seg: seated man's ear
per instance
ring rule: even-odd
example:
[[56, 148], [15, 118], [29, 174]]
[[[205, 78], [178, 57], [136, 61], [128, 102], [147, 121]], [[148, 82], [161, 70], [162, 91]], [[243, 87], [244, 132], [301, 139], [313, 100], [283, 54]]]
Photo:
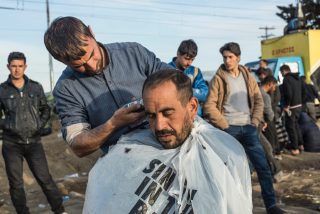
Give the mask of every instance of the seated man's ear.
[[197, 98], [196, 97], [192, 97], [189, 101], [188, 105], [188, 109], [190, 112], [192, 116], [196, 116], [197, 115], [198, 107], [199, 103]]

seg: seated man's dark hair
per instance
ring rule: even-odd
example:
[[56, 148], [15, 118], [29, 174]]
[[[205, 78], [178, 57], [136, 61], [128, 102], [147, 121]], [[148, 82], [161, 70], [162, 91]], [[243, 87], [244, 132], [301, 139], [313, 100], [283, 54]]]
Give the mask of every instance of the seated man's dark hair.
[[180, 71], [175, 69], [164, 69], [166, 70], [161, 70], [149, 76], [144, 83], [142, 93], [147, 90], [150, 89], [154, 88], [163, 83], [170, 81], [175, 84], [179, 97], [176, 99], [179, 99], [183, 106], [185, 106], [191, 98], [193, 96], [192, 91], [191, 81], [190, 78]]
[[238, 56], [242, 55], [241, 54], [241, 52], [240, 47], [238, 43], [230, 42], [231, 43], [227, 43], [220, 48], [220, 52], [222, 55], [224, 51], [229, 51], [235, 55]]
[[186, 40], [182, 41], [180, 45], [179, 44], [178, 53], [181, 55], [187, 55], [187, 57], [189, 57], [193, 58], [197, 56], [197, 53], [198, 49], [197, 44], [193, 41], [195, 40], [190, 39], [188, 40]]
[[23, 60], [24, 62], [25, 63], [26, 63], [26, 59], [25, 55], [21, 52], [11, 52], [8, 57], [7, 62], [8, 60], [8, 64], [10, 64], [12, 60]]
[[60, 61], [62, 60], [68, 62], [74, 60], [79, 60], [85, 53], [82, 47], [87, 45], [86, 42], [85, 37], [89, 37], [94, 38], [90, 31], [89, 27], [85, 25], [82, 21], [74, 17], [67, 16], [69, 17], [59, 17], [53, 21], [45, 33], [44, 38], [44, 42], [47, 49], [54, 58]]

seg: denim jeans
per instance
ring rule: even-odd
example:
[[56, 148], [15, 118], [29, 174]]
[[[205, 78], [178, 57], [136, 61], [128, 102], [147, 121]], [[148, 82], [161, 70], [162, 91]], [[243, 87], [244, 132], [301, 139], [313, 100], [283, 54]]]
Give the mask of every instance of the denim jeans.
[[269, 166], [268, 165], [263, 148], [259, 140], [258, 132], [256, 127], [252, 125], [237, 126], [231, 125], [226, 129], [223, 130], [235, 138], [241, 143], [245, 150], [245, 151], [257, 173], [259, 181], [261, 187], [261, 191], [264, 202], [266, 209], [276, 205], [276, 200], [272, 182], [273, 182]]
[[26, 195], [24, 190], [23, 173], [23, 159], [25, 158], [27, 162], [29, 167], [38, 183], [41, 187], [54, 213], [60, 213], [64, 212], [64, 208], [62, 204], [62, 197], [49, 172], [47, 162], [43, 148], [41, 143], [23, 144], [17, 144], [12, 142], [4, 141], [2, 148], [2, 153], [4, 158], [6, 170], [9, 182], [11, 199], [16, 210], [17, 214], [30, 214], [29, 209], [26, 204]]
[[275, 159], [273, 155], [273, 149], [269, 141], [268, 140], [260, 130], [259, 135], [259, 137], [261, 145], [262, 145], [265, 152], [265, 155], [268, 162], [269, 167], [272, 175], [273, 176], [279, 172], [280, 170], [281, 172], [281, 166], [278, 160]]

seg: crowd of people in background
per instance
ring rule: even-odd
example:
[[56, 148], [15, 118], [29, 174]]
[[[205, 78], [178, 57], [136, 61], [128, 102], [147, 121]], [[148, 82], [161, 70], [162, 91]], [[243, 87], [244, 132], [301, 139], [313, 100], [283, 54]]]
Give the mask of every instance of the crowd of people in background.
[[[280, 72], [284, 78], [281, 86], [269, 67], [266, 60], [261, 58], [259, 70], [253, 71], [240, 64], [241, 51], [239, 44], [232, 42], [223, 45], [220, 50], [223, 62], [209, 83], [204, 80], [201, 70], [192, 64], [198, 53], [197, 43], [191, 39], [182, 41], [177, 50], [176, 56], [168, 64], [163, 62], [153, 53], [138, 43], [125, 43], [103, 44], [95, 40], [92, 29], [75, 17], [63, 17], [55, 20], [45, 33], [44, 40], [47, 49], [54, 58], [67, 66], [58, 81], [53, 92], [55, 98], [57, 111], [61, 121], [63, 138], [78, 157], [82, 157], [100, 149], [107, 153], [110, 146], [116, 144], [120, 136], [147, 124], [138, 122], [145, 116], [140, 103], [123, 109], [124, 105], [142, 97], [143, 82], [152, 74], [162, 69], [175, 69], [189, 77], [191, 81], [193, 95], [199, 101], [198, 115], [215, 127], [234, 137], [243, 147], [250, 162], [251, 169], [256, 171], [261, 187], [263, 200], [268, 214], [286, 213], [277, 206], [273, 183], [282, 180], [282, 171], [280, 163], [284, 152], [296, 156], [310, 148], [305, 142], [320, 139], [319, 128], [315, 125], [317, 120], [315, 100], [319, 99], [319, 93], [312, 84], [307, 83], [305, 77], [291, 71], [288, 65], [281, 65]], [[29, 213], [23, 188], [22, 169], [23, 157], [27, 161], [30, 168], [47, 197], [54, 213], [65, 213], [61, 197], [50, 175], [41, 143], [39, 130], [44, 126], [49, 118], [50, 110], [46, 102], [42, 86], [25, 75], [26, 59], [22, 52], [12, 52], [8, 58], [8, 68], [10, 72], [8, 80], [0, 85], [0, 108], [5, 115], [0, 124], [3, 131], [3, 141], [2, 150], [9, 182], [11, 198], [17, 213]], [[280, 126], [287, 133], [288, 141], [280, 141], [278, 131]], [[307, 121], [305, 128], [301, 128], [300, 120]], [[320, 152], [320, 146], [315, 146], [316, 152]]]

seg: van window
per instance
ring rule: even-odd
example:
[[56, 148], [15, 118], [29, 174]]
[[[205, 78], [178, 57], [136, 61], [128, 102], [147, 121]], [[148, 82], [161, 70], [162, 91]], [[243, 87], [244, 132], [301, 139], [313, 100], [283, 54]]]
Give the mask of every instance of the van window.
[[274, 75], [276, 64], [276, 62], [269, 62], [268, 64], [268, 68], [270, 68]]

